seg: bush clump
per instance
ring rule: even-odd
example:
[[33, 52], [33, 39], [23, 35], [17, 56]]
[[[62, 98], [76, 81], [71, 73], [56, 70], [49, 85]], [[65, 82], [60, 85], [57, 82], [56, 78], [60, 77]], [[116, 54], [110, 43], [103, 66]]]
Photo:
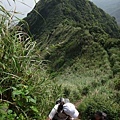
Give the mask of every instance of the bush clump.
[[114, 80], [115, 86], [115, 90], [116, 90], [120, 91], [120, 82], [119, 78]]
[[81, 116], [82, 120], [92, 120], [95, 112], [97, 111], [101, 111], [105, 112], [108, 116], [109, 120], [119, 120], [120, 116], [120, 105], [116, 103], [112, 100], [110, 99], [108, 95], [96, 95], [98, 94], [90, 96], [89, 96], [86, 98], [84, 100], [79, 106], [78, 108], [81, 114]]

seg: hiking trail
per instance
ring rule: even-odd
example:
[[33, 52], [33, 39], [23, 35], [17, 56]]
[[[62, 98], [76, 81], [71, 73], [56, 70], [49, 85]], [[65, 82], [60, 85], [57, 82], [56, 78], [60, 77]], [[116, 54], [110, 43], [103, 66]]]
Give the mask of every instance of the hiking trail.
[[[75, 107], [78, 108], [78, 106], [82, 103], [86, 96], [83, 96], [83, 98], [74, 103]], [[77, 120], [82, 120], [80, 118], [76, 118], [78, 119], [74, 119]]]

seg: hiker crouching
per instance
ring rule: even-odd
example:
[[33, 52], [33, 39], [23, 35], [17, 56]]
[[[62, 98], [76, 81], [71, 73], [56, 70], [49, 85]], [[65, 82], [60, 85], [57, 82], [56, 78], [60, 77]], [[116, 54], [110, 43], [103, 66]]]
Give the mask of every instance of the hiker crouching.
[[46, 119], [49, 120], [75, 120], [73, 119], [78, 118], [79, 114], [79, 113], [73, 104], [69, 102], [65, 103], [63, 100], [63, 102], [61, 101], [57, 103], [51, 111], [48, 118]]

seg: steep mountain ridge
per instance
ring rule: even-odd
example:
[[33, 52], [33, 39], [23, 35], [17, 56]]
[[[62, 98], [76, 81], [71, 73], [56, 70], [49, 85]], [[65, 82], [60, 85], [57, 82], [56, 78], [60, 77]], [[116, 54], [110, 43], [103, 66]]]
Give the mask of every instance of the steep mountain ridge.
[[[35, 8], [32, 12], [28, 14], [27, 18], [24, 19], [28, 22], [28, 23], [30, 26], [30, 31], [34, 34], [36, 35], [38, 32], [43, 34], [45, 30], [46, 31], [49, 31], [52, 29], [56, 28], [59, 23], [65, 22], [64, 20], [79, 24], [80, 25], [89, 25], [93, 26], [97, 25], [102, 27], [104, 30], [104, 25], [106, 25], [105, 27], [109, 27], [110, 25], [110, 29], [113, 31], [115, 31], [118, 29], [114, 19], [112, 19], [109, 15], [105, 14], [103, 10], [99, 9], [92, 3], [88, 1], [84, 0], [79, 0], [81, 1], [76, 0], [72, 1], [74, 0], [51, 0], [45, 1], [43, 0], [38, 2]], [[110, 21], [113, 25], [111, 25], [109, 23]], [[36, 12], [37, 10], [39, 13], [39, 14]], [[106, 30], [104, 31], [107, 31], [108, 33], [110, 32]], [[30, 20], [28, 19], [31, 18]], [[99, 24], [96, 23], [98, 22]], [[46, 29], [47, 27], [47, 30]]]
[[[104, 107], [101, 108], [101, 110], [108, 110], [110, 115], [112, 116], [111, 119], [117, 117], [116, 113], [120, 110], [117, 101], [116, 104], [109, 107], [108, 104], [115, 101], [117, 98], [117, 94], [115, 90], [110, 85], [114, 83], [114, 79], [118, 79], [120, 74], [120, 30], [114, 18], [107, 14], [101, 9], [97, 8], [93, 3], [87, 0], [40, 0], [36, 5], [33, 11], [30, 12], [24, 20], [28, 23], [30, 29], [29, 29], [34, 38], [38, 43], [42, 55], [49, 67], [48, 71], [52, 79], [56, 79], [58, 83], [62, 84], [65, 89], [64, 91], [66, 97], [69, 97], [74, 100], [79, 99], [86, 95], [88, 97], [85, 99], [89, 101], [86, 102], [92, 102], [88, 99], [92, 97], [93, 102], [97, 99], [98, 101], [101, 100], [100, 103], [104, 101], [106, 103]], [[94, 108], [91, 114], [91, 109], [87, 106], [80, 107], [80, 111], [85, 112], [84, 116], [88, 113], [85, 119], [90, 119], [89, 116], [95, 112], [100, 107], [99, 101], [98, 104], [94, 104], [98, 107]], [[106, 98], [100, 99], [98, 98], [94, 99], [99, 92], [98, 97], [104, 96]], [[24, 30], [28, 30], [27, 29], [24, 24], [23, 26]], [[85, 110], [81, 110], [81, 108], [85, 108]]]
[[[107, 14], [102, 10], [97, 8], [94, 4], [89, 1], [85, 0], [47, 0], [49, 1], [40, 0], [35, 7], [35, 10], [34, 10], [28, 14], [28, 16], [24, 19], [28, 24], [30, 28], [30, 31], [33, 35], [35, 39], [39, 42], [41, 51], [42, 50], [43, 52], [44, 50], [45, 58], [50, 60], [50, 61], [54, 61], [54, 63], [52, 62], [51, 67], [56, 69], [54, 70], [58, 69], [71, 59], [73, 58], [73, 59], [77, 56], [81, 55], [85, 45], [89, 44], [93, 41], [97, 42], [99, 41], [102, 46], [105, 46], [107, 39], [112, 37], [119, 38], [120, 35], [119, 32], [120, 31], [115, 20]], [[38, 10], [39, 14], [36, 12]]]

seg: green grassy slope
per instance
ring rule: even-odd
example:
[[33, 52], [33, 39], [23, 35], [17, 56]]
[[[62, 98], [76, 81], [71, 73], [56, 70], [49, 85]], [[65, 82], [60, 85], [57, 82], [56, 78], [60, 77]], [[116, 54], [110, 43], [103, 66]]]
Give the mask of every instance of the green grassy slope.
[[[79, 100], [77, 99], [82, 99], [82, 102], [78, 110], [82, 113], [82, 120], [90, 119], [96, 110], [102, 110], [107, 112], [111, 120], [119, 120], [120, 107], [119, 103], [119, 99], [120, 91], [119, 93], [120, 61], [120, 30], [115, 20], [107, 14], [102, 10], [97, 8], [94, 4], [86, 0], [48, 0], [46, 1], [42, 0], [38, 2], [35, 8], [40, 14], [33, 11], [24, 19], [28, 24], [30, 28], [30, 32], [31, 32], [33, 36], [39, 44], [40, 50], [42, 55], [44, 59], [48, 60], [47, 64], [49, 67], [48, 71], [53, 79], [57, 80], [58, 83], [63, 85], [64, 93], [66, 97], [68, 97], [74, 101]], [[24, 30], [27, 30], [24, 25], [23, 26]]]
[[[40, 42], [42, 42], [45, 40], [43, 39], [47, 39], [48, 35], [51, 35], [54, 30], [55, 32], [55, 30], [60, 23], [64, 24], [65, 22], [65, 25], [68, 20], [69, 27], [70, 26], [74, 24], [77, 25], [81, 27], [86, 26], [98, 26], [103, 28], [103, 30], [104, 30], [112, 36], [116, 36], [117, 34], [118, 29], [114, 19], [109, 16], [110, 15], [105, 14], [103, 10], [99, 9], [92, 3], [88, 1], [84, 0], [79, 0], [81, 1], [75, 0], [66, 0], [68, 1], [62, 0], [49, 0], [45, 2], [44, 0], [38, 2], [36, 6], [33, 11], [29, 13], [27, 17], [25, 19], [28, 23], [29, 24], [31, 33], [37, 37], [34, 37], [40, 39], [41, 37]], [[110, 30], [114, 32], [110, 33]], [[39, 13], [39, 14], [36, 12], [37, 10]], [[115, 35], [115, 32], [116, 30], [116, 33]], [[114, 33], [114, 35], [111, 34]], [[46, 38], [43, 37], [45, 37], [46, 34]], [[113, 25], [110, 25], [111, 24]]]
[[[56, 62], [53, 64], [52, 62], [52, 68], [58, 69], [62, 65], [68, 60], [80, 54], [81, 54], [81, 50], [84, 45], [88, 43], [88, 41], [94, 40], [99, 32], [102, 34], [104, 34], [103, 37], [99, 38], [101, 42], [106, 42], [107, 38], [104, 39], [106, 40], [102, 40], [105, 36], [119, 38], [119, 29], [114, 19], [109, 16], [109, 15], [105, 14], [103, 10], [97, 8], [95, 5], [88, 1], [83, 0], [79, 1], [75, 0], [61, 1], [50, 0], [46, 2], [44, 1], [38, 2], [35, 8], [41, 14], [39, 14], [34, 11], [28, 14], [27, 18], [24, 19], [28, 22], [28, 23], [30, 27], [30, 30], [33, 35], [40, 45], [40, 49], [46, 53], [45, 58]], [[55, 65], [58, 64], [60, 62], [59, 66]], [[57, 58], [61, 58], [60, 60]], [[36, 17], [31, 17], [34, 16]]]

